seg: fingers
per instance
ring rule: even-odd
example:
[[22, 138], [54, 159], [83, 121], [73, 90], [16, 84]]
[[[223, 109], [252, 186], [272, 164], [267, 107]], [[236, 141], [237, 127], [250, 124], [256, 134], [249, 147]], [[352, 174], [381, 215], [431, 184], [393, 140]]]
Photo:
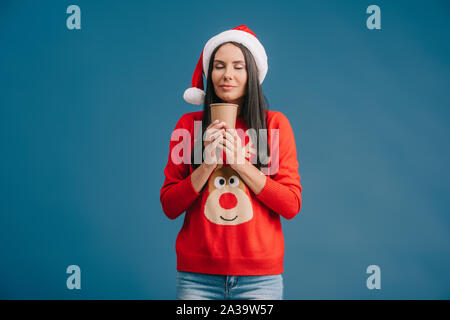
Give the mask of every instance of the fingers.
[[237, 140], [235, 135], [228, 130], [224, 130], [223, 132], [224, 138], [230, 141], [231, 142], [233, 142]]
[[210, 137], [210, 140], [216, 142], [217, 140], [218, 144], [222, 139], [223, 141], [223, 134], [222, 130], [220, 130], [218, 131]]
[[228, 123], [224, 122], [223, 121], [225, 129], [233, 129]]
[[224, 138], [220, 145], [221, 149], [227, 154], [227, 158], [233, 163], [235, 160], [239, 165], [245, 162], [246, 153], [246, 149], [242, 147], [242, 142], [235, 129], [230, 129], [223, 132]]
[[217, 145], [217, 147], [220, 151], [224, 150], [228, 158], [233, 155], [233, 153], [231, 149], [227, 146], [222, 143], [221, 143]]
[[228, 143], [229, 144], [235, 148], [239, 149], [242, 148], [242, 144], [241, 140], [238, 135], [237, 136], [236, 130], [227, 130], [223, 132], [224, 140], [224, 144]]
[[220, 139], [216, 139], [218, 140], [215, 140], [205, 147], [205, 157], [204, 161], [209, 165], [218, 163], [217, 153], [219, 142], [220, 144]]
[[213, 121], [215, 122], [210, 123], [210, 124], [207, 128], [207, 129], [211, 128], [218, 123], [218, 120]]
[[225, 124], [225, 122], [220, 122], [219, 124], [219, 120], [216, 120], [210, 124], [207, 128], [206, 130], [214, 128], [220, 128], [224, 126]]
[[207, 131], [204, 141], [205, 141], [205, 144], [207, 144], [213, 141], [218, 139], [219, 137], [223, 135], [223, 129], [212, 129], [209, 131]]
[[212, 143], [211, 141], [211, 148], [213, 148], [215, 152], [215, 149], [215, 148], [220, 145], [222, 141], [221, 140], [223, 139], [215, 139], [215, 141], [214, 139]]
[[228, 124], [224, 122], [220, 122], [216, 120], [210, 124], [206, 130], [204, 140], [204, 146], [206, 146], [212, 142], [218, 140], [221, 134], [226, 141], [223, 141], [223, 144], [231, 142], [233, 145], [237, 142], [239, 142], [237, 134], [235, 129], [231, 128]]
[[235, 147], [235, 140], [231, 134], [225, 131], [222, 133], [224, 138], [216, 140], [219, 142], [219, 147], [222, 148], [228, 153], [228, 152], [233, 153], [233, 152], [236, 148]]
[[[237, 162], [239, 164], [243, 163], [245, 159], [245, 150], [240, 147], [240, 142], [239, 137], [235, 138], [231, 133], [223, 130], [219, 130], [216, 134], [212, 136], [212, 142], [208, 145], [207, 150], [208, 156], [210, 157], [209, 161], [214, 163], [218, 161], [217, 156], [220, 156], [220, 152], [224, 152], [227, 156], [227, 163], [233, 163]], [[218, 150], [219, 154], [216, 153]]]
[[209, 125], [205, 132], [205, 141], [210, 141], [211, 137], [216, 134], [217, 131], [223, 130], [224, 122], [220, 122], [217, 120], [215, 121]]

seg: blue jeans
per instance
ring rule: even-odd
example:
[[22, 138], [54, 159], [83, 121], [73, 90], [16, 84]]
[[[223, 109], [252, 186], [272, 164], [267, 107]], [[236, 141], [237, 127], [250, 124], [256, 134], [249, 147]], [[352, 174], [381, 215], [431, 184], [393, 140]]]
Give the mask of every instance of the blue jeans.
[[215, 275], [199, 273], [177, 271], [176, 282], [176, 291], [177, 299], [182, 300], [277, 300], [283, 300], [283, 279], [281, 274], [275, 275], [253, 276], [233, 276]]

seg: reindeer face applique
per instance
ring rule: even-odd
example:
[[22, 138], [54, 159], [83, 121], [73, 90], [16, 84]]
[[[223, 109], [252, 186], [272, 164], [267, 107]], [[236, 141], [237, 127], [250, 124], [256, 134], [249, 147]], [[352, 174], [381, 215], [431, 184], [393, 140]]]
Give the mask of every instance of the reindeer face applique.
[[237, 225], [251, 220], [253, 216], [251, 201], [246, 192], [246, 186], [239, 176], [230, 166], [217, 168], [209, 180], [208, 185], [209, 194], [206, 200], [204, 212], [206, 217], [210, 222], [221, 225]]

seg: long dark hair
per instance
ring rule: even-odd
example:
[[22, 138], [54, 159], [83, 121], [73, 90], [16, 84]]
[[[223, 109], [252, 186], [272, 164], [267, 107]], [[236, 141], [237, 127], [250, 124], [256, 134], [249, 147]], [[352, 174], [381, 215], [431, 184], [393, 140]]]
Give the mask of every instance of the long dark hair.
[[[267, 141], [267, 135], [265, 135], [267, 150], [261, 150], [257, 147], [260, 145], [259, 139], [265, 136], [258, 134], [262, 128], [267, 129], [267, 120], [265, 116], [265, 111], [269, 109], [267, 98], [264, 96], [263, 91], [258, 79], [258, 70], [253, 56], [249, 50], [243, 45], [236, 42], [231, 41], [219, 45], [212, 53], [208, 68], [207, 84], [203, 110], [202, 127], [201, 136], [198, 132], [194, 148], [195, 152], [191, 152], [191, 164], [194, 170], [202, 163], [194, 163], [194, 155], [201, 150], [201, 158], [203, 163], [203, 155], [204, 147], [202, 138], [207, 128], [211, 123], [210, 104], [224, 102], [216, 95], [211, 77], [214, 58], [217, 51], [223, 44], [230, 43], [238, 47], [242, 50], [245, 60], [247, 75], [246, 92], [240, 114], [242, 117], [248, 129], [254, 129], [258, 137], [252, 135], [252, 130], [249, 130], [249, 134], [256, 145], [257, 153], [257, 162], [253, 164], [259, 169], [263, 167], [268, 167], [268, 160], [270, 156], [270, 150]], [[265, 129], [262, 132], [267, 132]]]

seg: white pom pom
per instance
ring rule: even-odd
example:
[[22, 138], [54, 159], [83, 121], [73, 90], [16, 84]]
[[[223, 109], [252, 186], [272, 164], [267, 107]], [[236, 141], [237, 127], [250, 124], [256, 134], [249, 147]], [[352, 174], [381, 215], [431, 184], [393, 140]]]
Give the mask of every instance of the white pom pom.
[[204, 102], [205, 93], [204, 91], [200, 89], [195, 87], [192, 87], [185, 90], [183, 97], [186, 102], [196, 105], [202, 105]]

